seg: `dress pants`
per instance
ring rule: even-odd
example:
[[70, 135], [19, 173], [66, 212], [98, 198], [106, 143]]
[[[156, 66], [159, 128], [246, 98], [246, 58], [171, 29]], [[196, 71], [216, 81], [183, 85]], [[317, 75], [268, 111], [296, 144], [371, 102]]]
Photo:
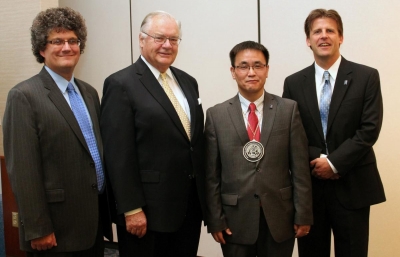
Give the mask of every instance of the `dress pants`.
[[[166, 233], [148, 230], [144, 237], [140, 238], [127, 232], [125, 226], [117, 225], [118, 243], [120, 257], [192, 257], [196, 257], [197, 253], [200, 236], [202, 217], [202, 212], [196, 189], [195, 179], [191, 179], [191, 187], [189, 191], [187, 213], [183, 224], [179, 230], [171, 233]], [[167, 211], [164, 215], [168, 215]]]
[[256, 243], [252, 245], [233, 244], [231, 243], [221, 244], [222, 252], [223, 250], [224, 257], [287, 257], [291, 257], [293, 252], [294, 242], [294, 231], [293, 233], [293, 237], [283, 242], [278, 243], [273, 239], [267, 224], [262, 208], [260, 209], [259, 234]]
[[368, 253], [369, 221], [370, 207], [352, 210], [344, 208], [339, 202], [334, 189], [336, 181], [327, 180], [318, 182], [324, 183], [323, 188], [323, 195], [314, 200], [313, 204], [314, 218], [314, 224], [311, 228], [310, 233], [306, 236], [298, 239], [298, 243], [299, 257], [329, 257], [331, 244], [331, 230], [334, 236], [335, 254], [336, 257], [367, 257]]

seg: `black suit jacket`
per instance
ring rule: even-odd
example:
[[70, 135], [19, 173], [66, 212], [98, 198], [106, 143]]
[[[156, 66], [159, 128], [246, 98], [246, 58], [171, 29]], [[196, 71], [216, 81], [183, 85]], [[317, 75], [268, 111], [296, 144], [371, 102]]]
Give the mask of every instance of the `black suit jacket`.
[[134, 64], [109, 76], [105, 81], [101, 109], [101, 126], [105, 152], [105, 159], [106, 169], [110, 177], [117, 205], [117, 211], [119, 215], [118, 224], [124, 225], [123, 213], [140, 207], [144, 208], [148, 223], [148, 229], [161, 232], [174, 232], [182, 225], [186, 212], [188, 197], [188, 191], [192, 175], [196, 176], [197, 187], [201, 202], [204, 208], [203, 131], [204, 114], [199, 99], [198, 85], [195, 79], [186, 73], [173, 67], [170, 68], [180, 85], [187, 99], [191, 114], [191, 141], [187, 136], [182, 124], [172, 104], [158, 81], [140, 57]]
[[[20, 245], [22, 250], [31, 251], [30, 240], [47, 235], [54, 231], [58, 246], [47, 251], [56, 252], [67, 252], [87, 249], [94, 244], [98, 226], [99, 212], [99, 204], [103, 207], [101, 214], [104, 228], [108, 230], [106, 236], [111, 237], [111, 222], [107, 206], [107, 197], [101, 197], [99, 202], [96, 174], [93, 161], [87, 145], [78, 123], [69, 105], [48, 72], [43, 68], [39, 74], [19, 84], [9, 91], [3, 123], [5, 157], [11, 183], [17, 202], [20, 221]], [[100, 153], [102, 155], [102, 144], [98, 119], [100, 112], [100, 107], [98, 95], [95, 89], [85, 82], [75, 79], [88, 110], [92, 121]]]
[[[342, 57], [337, 76], [331, 101], [328, 121], [327, 136], [326, 140], [329, 153], [328, 159], [338, 171], [341, 178], [335, 182], [335, 189], [338, 199], [344, 207], [351, 209], [360, 208], [385, 201], [384, 189], [378, 171], [373, 146], [378, 138], [382, 123], [383, 109], [379, 75], [377, 70], [369, 67], [351, 62]], [[319, 157], [321, 153], [325, 153], [325, 145], [317, 98], [315, 80], [315, 68], [314, 64], [290, 76], [285, 79], [283, 97], [292, 99], [298, 102], [300, 112], [309, 143], [309, 155], [311, 160]], [[313, 177], [313, 189], [314, 201], [321, 195], [323, 181]]]

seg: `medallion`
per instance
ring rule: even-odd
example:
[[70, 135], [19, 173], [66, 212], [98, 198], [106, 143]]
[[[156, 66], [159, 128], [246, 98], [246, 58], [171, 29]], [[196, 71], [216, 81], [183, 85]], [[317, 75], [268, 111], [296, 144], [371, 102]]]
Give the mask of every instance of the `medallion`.
[[262, 159], [262, 158], [264, 154], [264, 149], [263, 145], [259, 142], [254, 140], [247, 142], [246, 144], [243, 148], [243, 154], [246, 160], [250, 161], [251, 162], [256, 162]]

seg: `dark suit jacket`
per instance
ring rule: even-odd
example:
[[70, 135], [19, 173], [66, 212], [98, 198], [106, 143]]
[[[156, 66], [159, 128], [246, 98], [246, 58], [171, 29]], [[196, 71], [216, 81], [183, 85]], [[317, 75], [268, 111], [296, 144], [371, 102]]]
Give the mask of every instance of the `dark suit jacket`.
[[[382, 123], [383, 108], [379, 76], [378, 71], [372, 68], [351, 62], [342, 57], [335, 84], [330, 106], [326, 140], [329, 153], [328, 159], [338, 171], [341, 178], [335, 182], [335, 191], [340, 202], [345, 208], [354, 209], [360, 208], [385, 201], [384, 191], [377, 167], [375, 155], [372, 147], [378, 138]], [[317, 98], [315, 80], [315, 68], [314, 64], [286, 78], [284, 85], [283, 97], [292, 99], [298, 102], [300, 112], [309, 143], [309, 150], [310, 160], [317, 158], [325, 151], [324, 139]], [[314, 199], [318, 201], [322, 189], [323, 181], [313, 177], [313, 185]]]
[[203, 123], [204, 117], [202, 106], [198, 101], [199, 95], [197, 82], [193, 77], [178, 69], [170, 67], [189, 103], [191, 115], [191, 142], [188, 138], [181, 122], [171, 102], [158, 81], [140, 57], [134, 64], [109, 76], [105, 81], [101, 109], [101, 123], [102, 135], [105, 148], [105, 159], [106, 169], [110, 177], [119, 215], [118, 224], [124, 225], [124, 218], [123, 213], [140, 207], [144, 208], [148, 224], [148, 229], [161, 232], [175, 232], [182, 224], [186, 213], [188, 198], [188, 191], [192, 175], [196, 176], [197, 187], [201, 202], [204, 203], [203, 154]]
[[[5, 157], [11, 183], [17, 202], [20, 221], [20, 245], [22, 250], [31, 251], [30, 240], [47, 235], [54, 231], [58, 246], [48, 251], [57, 252], [77, 251], [90, 248], [94, 244], [97, 231], [99, 215], [99, 206], [96, 173], [93, 161], [83, 135], [71, 109], [61, 92], [47, 71], [43, 68], [39, 74], [17, 85], [9, 91], [3, 123]], [[77, 79], [75, 81], [80, 90], [91, 117], [100, 152], [102, 155], [102, 143], [100, 137], [98, 118], [99, 114], [99, 100], [96, 90], [88, 84]], [[106, 208], [102, 218], [105, 228], [110, 229], [110, 219]]]
[[257, 168], [256, 163], [247, 161], [243, 155], [243, 147], [249, 140], [242, 112], [240, 101], [238, 96], [207, 110], [205, 133], [206, 137], [206, 191], [208, 232], [215, 232], [230, 228], [233, 234], [225, 237], [226, 242], [241, 244], [254, 244], [257, 240], [259, 228], [260, 202], [271, 233], [276, 242], [281, 242], [294, 237], [293, 224], [311, 225], [313, 221], [311, 191], [311, 184], [308, 161], [307, 141], [296, 103], [265, 92], [261, 135], [260, 141], [264, 147], [265, 153]]

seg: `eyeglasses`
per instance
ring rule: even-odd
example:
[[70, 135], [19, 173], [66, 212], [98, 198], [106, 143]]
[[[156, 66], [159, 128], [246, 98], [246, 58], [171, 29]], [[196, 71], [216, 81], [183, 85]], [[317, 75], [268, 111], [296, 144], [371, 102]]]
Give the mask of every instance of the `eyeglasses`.
[[159, 36], [154, 36], [150, 35], [145, 32], [141, 31], [143, 33], [153, 38], [155, 43], [159, 44], [163, 44], [166, 42], [167, 38], [172, 46], [173, 45], [175, 46], [180, 44], [181, 40], [180, 38], [171, 37]]
[[82, 42], [78, 39], [70, 39], [66, 40], [60, 39], [57, 38], [57, 39], [47, 41], [47, 43], [48, 43], [58, 46], [62, 46], [66, 43], [64, 42], [68, 42], [68, 43], [71, 47], [76, 46], [80, 46], [80, 42]]
[[235, 66], [235, 68], [239, 70], [239, 71], [244, 73], [245, 72], [249, 72], [251, 67], [252, 68], [254, 68], [252, 69], [256, 72], [261, 71], [268, 65], [264, 64], [256, 64], [252, 66], [246, 65], [248, 64], [242, 64], [244, 65]]

